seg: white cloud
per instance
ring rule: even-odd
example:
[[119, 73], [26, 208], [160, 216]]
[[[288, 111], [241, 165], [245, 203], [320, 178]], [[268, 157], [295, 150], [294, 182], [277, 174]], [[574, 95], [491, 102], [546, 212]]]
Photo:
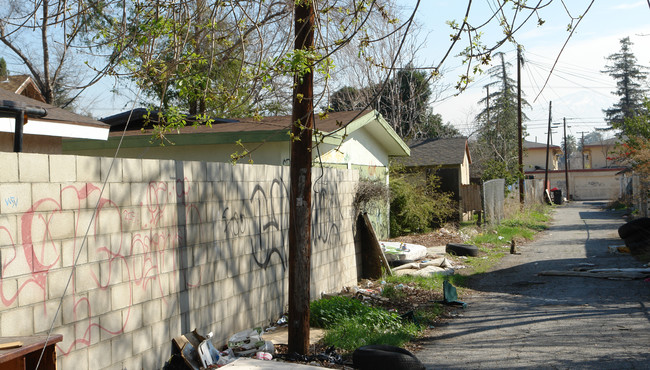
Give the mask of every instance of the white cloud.
[[612, 9], [617, 10], [625, 10], [632, 9], [640, 7], [647, 5], [647, 1], [637, 1], [639, 2], [629, 3], [623, 3], [612, 7]]

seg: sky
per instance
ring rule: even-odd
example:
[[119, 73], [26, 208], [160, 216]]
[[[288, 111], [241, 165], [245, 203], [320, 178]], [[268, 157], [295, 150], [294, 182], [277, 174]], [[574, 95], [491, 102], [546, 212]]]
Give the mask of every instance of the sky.
[[[561, 1], [554, 1], [549, 8], [541, 10], [539, 14], [545, 23], [540, 27], [534, 18], [515, 34], [515, 40], [523, 46], [522, 90], [531, 107], [523, 112], [530, 118], [526, 123], [528, 135], [527, 140], [545, 142], [549, 115], [549, 101], [552, 105], [552, 123], [560, 123], [566, 118], [568, 135], [573, 135], [578, 139], [597, 128], [607, 127], [602, 110], [610, 107], [619, 99], [610, 92], [615, 90], [615, 80], [601, 72], [607, 63], [606, 57], [620, 50], [620, 39], [628, 36], [633, 43], [632, 50], [640, 65], [650, 66], [650, 9], [647, 1], [625, 0], [621, 1], [595, 1], [576, 29], [562, 52], [562, 48], [569, 35], [566, 26], [571, 22]], [[416, 18], [428, 36], [420, 57], [421, 64], [434, 64], [438, 62], [449, 44], [450, 30], [444, 21], [463, 18], [467, 2], [448, 0], [422, 0]], [[446, 90], [440, 99], [432, 104], [433, 111], [442, 115], [444, 121], [450, 123], [466, 135], [474, 131], [473, 118], [484, 108], [476, 103], [487, 94], [484, 85], [492, 80], [485, 74], [480, 76], [459, 96], [454, 88]], [[488, 1], [474, 1], [475, 6], [469, 14], [470, 23], [477, 24], [491, 13]], [[442, 82], [455, 84], [463, 70], [458, 58], [452, 58], [446, 65], [446, 72]], [[586, 0], [565, 0], [564, 2], [572, 16], [576, 17], [584, 12], [590, 1]], [[506, 53], [506, 61], [512, 62], [511, 77], [516, 80], [516, 45], [507, 43], [501, 50]], [[501, 35], [500, 31], [495, 27], [485, 29], [485, 42]], [[400, 1], [404, 12], [411, 12], [417, 1]], [[554, 130], [553, 143], [561, 143], [562, 127]], [[547, 85], [541, 90], [558, 55], [559, 60]], [[614, 135], [610, 130], [604, 135]]]
[[[531, 107], [523, 112], [530, 118], [526, 123], [528, 135], [527, 140], [545, 142], [549, 113], [549, 102], [552, 102], [552, 123], [558, 123], [567, 118], [567, 133], [579, 139], [581, 135], [606, 126], [602, 110], [610, 107], [619, 99], [610, 92], [615, 91], [615, 81], [602, 72], [607, 62], [605, 57], [620, 50], [619, 39], [629, 36], [633, 43], [632, 50], [639, 64], [650, 66], [650, 6], [646, 0], [595, 1], [562, 51], [562, 47], [569, 35], [567, 28], [570, 21], [567, 11], [575, 18], [586, 10], [591, 0], [554, 0], [550, 6], [541, 10], [538, 15], [546, 22], [540, 27], [534, 17], [515, 34], [516, 41], [522, 45], [525, 62], [522, 72], [522, 90]], [[415, 66], [437, 65], [450, 44], [450, 30], [445, 21], [463, 19], [468, 1], [448, 0], [421, 0], [415, 18], [421, 29], [417, 39], [423, 44], [415, 57]], [[460, 95], [453, 87], [442, 90], [441, 95], [430, 107], [465, 135], [471, 134], [475, 129], [473, 119], [483, 108], [476, 103], [487, 94], [484, 85], [491, 80], [487, 74], [475, 76], [475, 81]], [[105, 117], [128, 109], [132, 100], [112, 94], [113, 83], [110, 78], [106, 79], [85, 92], [79, 106], [92, 107], [89, 112], [96, 117]], [[454, 57], [465, 45], [458, 44], [442, 67], [443, 76], [439, 86], [454, 85], [463, 71], [460, 59]], [[472, 25], [483, 23], [492, 13], [493, 0], [474, 0], [469, 20]], [[516, 79], [516, 45], [507, 43], [498, 50], [506, 53], [505, 60], [513, 64], [512, 77]], [[497, 25], [492, 24], [483, 29], [483, 40], [488, 45], [503, 34]], [[405, 20], [413, 10], [418, 0], [396, 0]], [[6, 57], [11, 72], [25, 72], [16, 58]], [[545, 88], [541, 89], [550, 72], [551, 67], [559, 55], [559, 60]], [[555, 129], [552, 143], [560, 144], [562, 130]], [[0, 53], [7, 55], [7, 51], [0, 47]], [[613, 135], [611, 130], [604, 135]]]

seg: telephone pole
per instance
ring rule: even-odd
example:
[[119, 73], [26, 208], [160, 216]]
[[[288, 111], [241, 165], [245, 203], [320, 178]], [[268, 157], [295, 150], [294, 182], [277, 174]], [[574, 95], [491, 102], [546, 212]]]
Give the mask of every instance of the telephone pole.
[[522, 139], [523, 141], [522, 112], [521, 89], [521, 66], [522, 62], [521, 49], [521, 45], [517, 45], [517, 94], [518, 116], [518, 159], [519, 181], [519, 186], [520, 204], [523, 205], [524, 201], [524, 183], [523, 158], [523, 146]]
[[[291, 138], [290, 189], [289, 252], [289, 269], [288, 278], [289, 290], [288, 351], [306, 355], [309, 347], [309, 318], [311, 235], [311, 178], [312, 156], [311, 150], [313, 127], [313, 74], [311, 70], [301, 75], [295, 74], [294, 79]], [[294, 49], [299, 50], [309, 50], [313, 48], [314, 40], [314, 9], [312, 0], [304, 0], [295, 3], [295, 40]]]
[[585, 164], [584, 151], [585, 153], [584, 146], [584, 135], [585, 131], [578, 132], [581, 134], [581, 144], [580, 148], [582, 160], [582, 169], [585, 169]]
[[567, 193], [567, 201], [571, 200], [570, 199], [569, 180], [568, 170], [569, 172], [569, 165], [567, 147], [566, 126], [566, 118], [563, 118], [564, 132], [564, 148], [565, 170], [565, 177]]
[[544, 190], [545, 194], [549, 196], [550, 200], [550, 196], [548, 184], [548, 178], [549, 156], [549, 149], [550, 139], [552, 134], [551, 130], [552, 112], [552, 102], [549, 101], [549, 115], [547, 135], [546, 158], [545, 171], [544, 186]]

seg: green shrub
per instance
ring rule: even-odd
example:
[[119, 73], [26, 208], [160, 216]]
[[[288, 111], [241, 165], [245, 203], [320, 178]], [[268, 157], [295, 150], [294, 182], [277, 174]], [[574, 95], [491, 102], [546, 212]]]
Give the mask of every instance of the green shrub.
[[327, 330], [323, 339], [326, 345], [333, 345], [339, 348], [350, 351], [367, 344], [389, 344], [399, 346], [411, 339], [418, 333], [417, 325], [403, 321], [399, 315], [382, 309], [366, 305], [356, 299], [339, 296], [313, 301], [310, 306], [310, 325], [317, 327], [321, 327]]
[[440, 191], [440, 177], [432, 175], [425, 178], [423, 174], [414, 173], [410, 174], [393, 170], [390, 185], [391, 198], [390, 207], [390, 232], [393, 237], [410, 233], [429, 231], [433, 227], [439, 226], [457, 213], [456, 205], [451, 194]]

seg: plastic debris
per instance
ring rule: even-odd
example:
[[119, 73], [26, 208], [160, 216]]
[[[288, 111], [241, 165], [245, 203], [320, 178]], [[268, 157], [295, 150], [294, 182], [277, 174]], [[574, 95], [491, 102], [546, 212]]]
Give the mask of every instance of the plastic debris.
[[457, 290], [447, 279], [443, 283], [443, 297], [444, 295], [443, 301], [438, 301], [438, 303], [442, 303], [448, 305], [460, 306], [464, 308], [468, 307], [466, 303], [458, 300]]
[[273, 355], [272, 354], [267, 352], [260, 351], [256, 353], [256, 358], [260, 360], [265, 360], [269, 361], [273, 359]]
[[236, 356], [243, 356], [255, 354], [255, 353], [260, 351], [265, 352], [274, 352], [274, 346], [272, 342], [263, 340], [262, 335], [261, 337], [262, 329], [260, 328], [255, 328], [246, 330], [236, 333], [229, 338], [228, 343], [228, 347], [233, 351]]

